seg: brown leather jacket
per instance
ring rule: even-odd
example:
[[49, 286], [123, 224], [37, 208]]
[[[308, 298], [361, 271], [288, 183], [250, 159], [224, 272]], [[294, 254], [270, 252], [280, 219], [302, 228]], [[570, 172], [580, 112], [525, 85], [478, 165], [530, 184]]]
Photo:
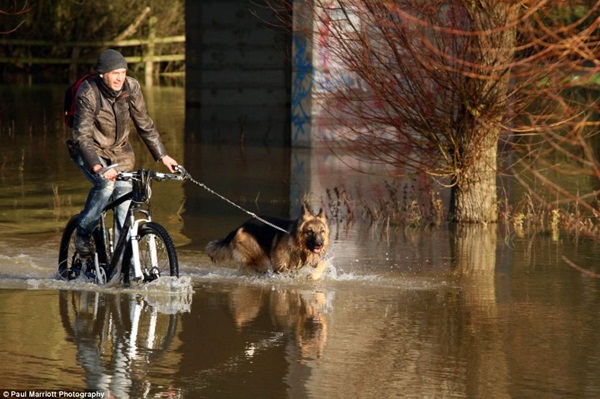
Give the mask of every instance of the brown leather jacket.
[[86, 167], [90, 170], [96, 164], [101, 164], [100, 158], [104, 159], [108, 164], [119, 164], [118, 171], [131, 171], [135, 165], [135, 155], [128, 139], [130, 131], [130, 116], [133, 121], [137, 131], [156, 161], [160, 160], [167, 153], [152, 119], [148, 114], [138, 80], [128, 76], [123, 89], [117, 97], [113, 97], [108, 89], [100, 82], [96, 82], [100, 93], [101, 105], [96, 116], [96, 94], [90, 82], [86, 81], [80, 86], [76, 98], [75, 112], [70, 144], [81, 157]]

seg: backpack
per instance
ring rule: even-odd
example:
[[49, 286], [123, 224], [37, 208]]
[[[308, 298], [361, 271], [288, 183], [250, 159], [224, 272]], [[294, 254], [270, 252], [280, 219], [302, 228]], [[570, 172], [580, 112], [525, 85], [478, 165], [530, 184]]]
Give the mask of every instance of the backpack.
[[84, 81], [89, 80], [91, 86], [96, 96], [96, 108], [94, 116], [97, 116], [99, 112], [101, 104], [99, 89], [94, 79], [95, 79], [96, 75], [90, 74], [85, 74], [73, 84], [66, 89], [65, 94], [63, 112], [65, 125], [70, 128], [73, 128], [75, 109], [76, 95], [79, 88]]

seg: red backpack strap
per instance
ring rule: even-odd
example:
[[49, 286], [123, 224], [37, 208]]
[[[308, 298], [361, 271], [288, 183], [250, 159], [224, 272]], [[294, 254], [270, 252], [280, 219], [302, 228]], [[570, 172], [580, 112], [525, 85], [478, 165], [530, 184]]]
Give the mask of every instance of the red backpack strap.
[[101, 105], [100, 91], [95, 80], [96, 75], [90, 74], [84, 74], [66, 91], [64, 108], [65, 124], [72, 129], [76, 105], [76, 97], [78, 89], [84, 81], [88, 80], [95, 94], [96, 100], [96, 107], [94, 115], [95, 117], [98, 115]]

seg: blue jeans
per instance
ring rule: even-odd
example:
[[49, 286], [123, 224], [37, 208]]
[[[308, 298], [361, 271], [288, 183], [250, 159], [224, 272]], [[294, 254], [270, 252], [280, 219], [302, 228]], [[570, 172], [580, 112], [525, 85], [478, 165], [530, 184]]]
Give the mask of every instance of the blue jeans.
[[[84, 175], [93, 185], [89, 192], [84, 208], [79, 215], [78, 226], [78, 235], [90, 236], [97, 225], [103, 210], [112, 199], [116, 199], [127, 193], [132, 191], [132, 183], [128, 181], [114, 181], [108, 180], [96, 174], [92, 174], [85, 166], [81, 158], [77, 157], [76, 162], [82, 171]], [[115, 242], [118, 242], [118, 236], [124, 224], [129, 206], [131, 201], [125, 201], [116, 208], [115, 213]], [[103, 162], [103, 166], [106, 166]]]

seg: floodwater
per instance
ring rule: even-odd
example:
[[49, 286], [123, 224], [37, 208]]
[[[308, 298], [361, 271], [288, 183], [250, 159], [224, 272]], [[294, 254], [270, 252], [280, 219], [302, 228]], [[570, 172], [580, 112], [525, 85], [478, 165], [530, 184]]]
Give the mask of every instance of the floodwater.
[[[330, 263], [322, 281], [312, 282], [302, 276], [253, 276], [225, 266], [212, 266], [202, 249], [210, 239], [222, 237], [247, 218], [247, 214], [193, 183], [164, 182], [153, 185], [154, 218], [168, 229], [178, 246], [181, 278], [165, 278], [139, 289], [105, 289], [86, 282], [62, 282], [54, 279], [61, 230], [71, 214], [79, 212], [89, 187], [65, 153], [66, 131], [61, 124], [62, 87], [42, 86], [34, 88], [1, 87], [0, 113], [0, 390], [38, 390], [101, 391], [117, 398], [351, 398], [600, 398], [600, 281], [568, 268], [563, 256], [598, 274], [599, 245], [554, 231], [531, 236], [507, 233], [500, 227], [414, 229], [372, 225], [357, 212], [352, 223], [332, 221]], [[182, 88], [158, 87], [147, 93], [148, 106], [173, 156], [186, 166], [194, 178], [240, 206], [255, 213], [297, 217], [299, 200], [308, 191], [313, 204], [329, 206], [333, 187], [377, 197], [386, 195], [382, 183], [372, 177], [358, 176], [328, 153], [261, 147], [201, 145], [184, 141], [185, 118]], [[139, 145], [140, 165], [157, 167]]]

